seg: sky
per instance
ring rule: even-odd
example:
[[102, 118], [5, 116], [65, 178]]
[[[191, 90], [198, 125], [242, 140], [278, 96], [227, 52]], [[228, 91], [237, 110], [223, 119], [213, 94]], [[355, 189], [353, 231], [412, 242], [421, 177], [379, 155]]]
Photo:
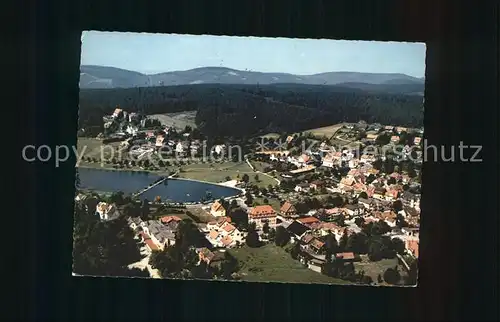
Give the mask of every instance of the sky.
[[82, 33], [82, 41], [81, 64], [115, 67], [148, 74], [216, 66], [242, 70], [265, 72], [278, 72], [302, 75], [308, 75], [326, 72], [343, 71], [377, 73], [401, 73], [416, 77], [425, 77], [425, 54], [426, 48], [424, 43], [353, 41], [322, 39], [271, 38], [197, 35], [161, 34], [87, 31]]

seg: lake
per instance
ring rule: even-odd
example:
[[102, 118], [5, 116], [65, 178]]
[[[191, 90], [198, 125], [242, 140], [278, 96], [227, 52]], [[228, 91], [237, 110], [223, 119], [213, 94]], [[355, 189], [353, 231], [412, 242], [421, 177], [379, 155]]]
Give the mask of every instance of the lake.
[[[127, 194], [135, 193], [157, 180], [161, 176], [149, 173], [129, 171], [117, 171], [100, 169], [84, 168], [78, 168], [80, 179], [80, 185], [81, 189], [98, 191], [103, 192], [114, 192], [121, 191]], [[158, 195], [164, 200], [169, 200], [173, 202], [181, 202], [185, 203], [198, 202], [210, 192], [212, 199], [217, 199], [234, 196], [240, 194], [240, 190], [233, 188], [202, 182], [180, 179], [169, 179], [140, 195], [141, 199], [147, 199], [153, 201]]]

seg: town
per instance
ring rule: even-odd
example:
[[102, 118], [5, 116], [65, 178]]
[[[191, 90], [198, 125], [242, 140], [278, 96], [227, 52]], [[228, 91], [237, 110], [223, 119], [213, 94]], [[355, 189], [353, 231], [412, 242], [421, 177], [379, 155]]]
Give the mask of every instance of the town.
[[[239, 194], [219, 199], [208, 195], [196, 202], [170, 201], [168, 196], [158, 196], [151, 201], [141, 197], [141, 191], [129, 195], [120, 191], [92, 191], [80, 186], [81, 178], [77, 178], [77, 190], [75, 198], [75, 235], [74, 272], [78, 274], [231, 280], [374, 285], [417, 285], [419, 247], [421, 164], [423, 129], [379, 124], [369, 124], [361, 120], [356, 123], [343, 123], [296, 133], [271, 133], [242, 140], [211, 139], [203, 135], [194, 125], [176, 126], [139, 113], [129, 113], [117, 106], [113, 114], [103, 118], [104, 132], [92, 138], [82, 129], [79, 134], [79, 144], [90, 146], [89, 154], [83, 157], [79, 168], [102, 168], [112, 171], [140, 171], [157, 174], [165, 181], [180, 179], [205, 181], [238, 189]], [[128, 247], [112, 245], [107, 262], [89, 264], [95, 242], [91, 237], [101, 239], [112, 235]], [[119, 258], [113, 268], [108, 267], [113, 250]], [[135, 254], [126, 257], [125, 250]], [[106, 236], [95, 236], [98, 231]]]

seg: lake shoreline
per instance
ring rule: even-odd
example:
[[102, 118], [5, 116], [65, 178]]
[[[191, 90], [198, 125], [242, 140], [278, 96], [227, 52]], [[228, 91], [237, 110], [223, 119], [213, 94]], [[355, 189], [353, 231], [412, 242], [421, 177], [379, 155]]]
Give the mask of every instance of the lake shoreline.
[[[166, 172], [131, 169], [113, 169], [99, 166], [95, 167], [83, 165], [78, 165], [77, 169], [81, 168], [86, 170], [93, 171], [111, 172], [123, 174], [134, 174], [157, 177], [159, 178], [152, 178], [152, 181], [146, 184], [141, 190], [148, 187], [149, 185], [154, 184], [157, 179], [168, 176], [171, 172]], [[245, 192], [245, 190], [241, 188], [226, 184], [217, 182], [212, 182], [194, 179], [173, 177], [166, 180], [168, 181], [190, 182], [204, 185], [213, 186], [225, 189], [229, 189], [235, 192], [229, 196], [220, 197], [224, 199], [233, 199], [242, 196]], [[187, 205], [203, 205], [220, 198], [216, 197], [210, 200], [207, 200], [191, 201], [171, 200], [175, 203], [181, 203]], [[86, 191], [92, 191], [98, 193], [111, 194], [116, 191], [112, 189], [92, 188], [80, 187], [79, 190]], [[133, 192], [123, 192], [127, 195], [133, 195]], [[187, 190], [186, 195], [191, 194]], [[140, 194], [139, 197], [143, 194]]]
[[109, 171], [124, 172], [132, 172], [145, 173], [157, 175], [162, 176], [166, 176], [170, 175], [170, 172], [162, 171], [154, 171], [142, 169], [130, 168], [125, 169], [109, 168], [102, 166], [99, 164], [95, 165], [79, 165], [75, 167], [77, 168], [81, 168], [99, 170]]
[[[171, 172], [159, 171], [154, 171], [138, 169], [124, 169], [106, 168], [101, 166], [95, 167], [86, 165], [82, 166], [80, 165], [76, 168], [84, 168], [91, 169], [108, 171], [127, 172], [134, 172], [152, 174], [160, 176], [169, 176]], [[183, 178], [175, 176], [168, 180], [180, 180], [191, 181], [209, 184], [236, 189], [243, 193], [246, 191], [241, 188], [224, 184], [220, 182], [213, 182], [195, 179], [187, 178]], [[177, 170], [176, 175], [180, 174]]]

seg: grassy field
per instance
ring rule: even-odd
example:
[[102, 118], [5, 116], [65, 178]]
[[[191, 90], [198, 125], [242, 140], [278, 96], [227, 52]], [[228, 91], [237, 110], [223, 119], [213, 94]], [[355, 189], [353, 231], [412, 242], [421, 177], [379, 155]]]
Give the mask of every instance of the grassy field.
[[[268, 198], [268, 203], [275, 211], [279, 212], [281, 207], [280, 202], [279, 200], [272, 198]], [[258, 197], [260, 198], [255, 198], [254, 201], [255, 201], [261, 205], [264, 205], [264, 198]]]
[[397, 266], [400, 272], [404, 271], [402, 267], [399, 264], [397, 258], [391, 259], [384, 259], [380, 261], [376, 262], [370, 262], [366, 255], [361, 255], [362, 261], [354, 263], [355, 268], [356, 272], [363, 270], [365, 274], [370, 276], [374, 282], [377, 282], [378, 277], [379, 273], [383, 278], [384, 271], [388, 268], [393, 268]]
[[261, 138], [269, 139], [273, 138], [271, 139], [277, 139], [281, 136], [277, 133], [267, 133], [269, 134], [262, 135]]
[[239, 273], [242, 275], [242, 280], [247, 281], [270, 282], [306, 283], [337, 284], [345, 284], [349, 282], [329, 277], [313, 271], [305, 267], [298, 261], [291, 258], [290, 254], [286, 253], [285, 250], [273, 244], [269, 244], [258, 248], [250, 248], [246, 246], [237, 249], [233, 249], [229, 251], [238, 261], [240, 265]]
[[336, 138], [332, 138], [331, 140], [330, 138], [330, 144], [334, 146], [336, 149], [340, 147], [343, 147], [351, 143], [350, 142], [350, 141], [335, 139]]
[[196, 116], [196, 111], [186, 111], [184, 112], [170, 113], [150, 115], [151, 118], [158, 119], [163, 125], [180, 129], [184, 129], [186, 126], [190, 126], [192, 128], [196, 128], [195, 120]]
[[[101, 140], [93, 138], [78, 138], [77, 144], [78, 156], [79, 156], [83, 153], [84, 158], [88, 157], [100, 159], [101, 157], [101, 146], [103, 145]], [[113, 154], [117, 157], [118, 155], [116, 149], [119, 145], [119, 141], [114, 143], [106, 144], [114, 148], [115, 152], [111, 152], [111, 149], [107, 148], [103, 148], [103, 154], [105, 158], [110, 158]]]
[[[195, 163], [182, 166], [182, 171], [177, 175], [181, 178], [191, 179], [211, 182], [216, 183], [225, 182], [228, 176], [231, 180], [236, 180], [239, 175], [240, 179], [245, 173], [249, 176], [250, 183], [255, 184], [260, 187], [267, 187], [270, 185], [277, 185], [276, 181], [262, 174], [258, 175], [259, 180], [255, 180], [256, 173], [250, 168], [246, 162], [224, 162], [222, 163]], [[91, 138], [79, 138], [77, 147], [79, 155], [83, 152], [83, 158], [89, 157], [101, 160], [101, 149], [102, 143], [100, 140]], [[79, 165], [87, 167], [113, 169], [113, 165], [109, 164], [91, 163], [82, 160]], [[118, 155], [117, 148], [120, 143], [112, 143], [111, 146], [115, 148], [114, 152], [107, 148], [103, 150], [104, 152], [104, 158], [109, 159], [113, 156], [118, 159]], [[154, 172], [162, 175], [178, 169], [178, 166], [173, 166]], [[124, 169], [123, 170], [132, 171], [135, 169]], [[122, 155], [125, 157], [126, 153]], [[138, 167], [136, 170], [140, 170]]]
[[271, 166], [271, 164], [266, 162], [256, 161], [251, 161], [251, 163], [257, 171], [264, 172], [265, 172], [264, 169], [269, 166]]
[[315, 136], [320, 137], [327, 136], [325, 137], [331, 138], [335, 133], [335, 132], [343, 126], [343, 124], [336, 124], [330, 126], [313, 129], [307, 130], [303, 132], [306, 133], [310, 133]]
[[178, 176], [182, 178], [192, 179], [217, 183], [221, 182], [225, 182], [228, 176], [232, 180], [236, 180], [239, 175], [240, 180], [244, 174], [248, 174], [250, 182], [255, 184], [260, 187], [267, 187], [269, 184], [276, 185], [276, 181], [264, 175], [259, 175], [259, 181], [255, 181], [255, 172], [244, 162], [223, 162], [225, 163], [201, 164], [194, 164], [183, 166], [182, 169]]

